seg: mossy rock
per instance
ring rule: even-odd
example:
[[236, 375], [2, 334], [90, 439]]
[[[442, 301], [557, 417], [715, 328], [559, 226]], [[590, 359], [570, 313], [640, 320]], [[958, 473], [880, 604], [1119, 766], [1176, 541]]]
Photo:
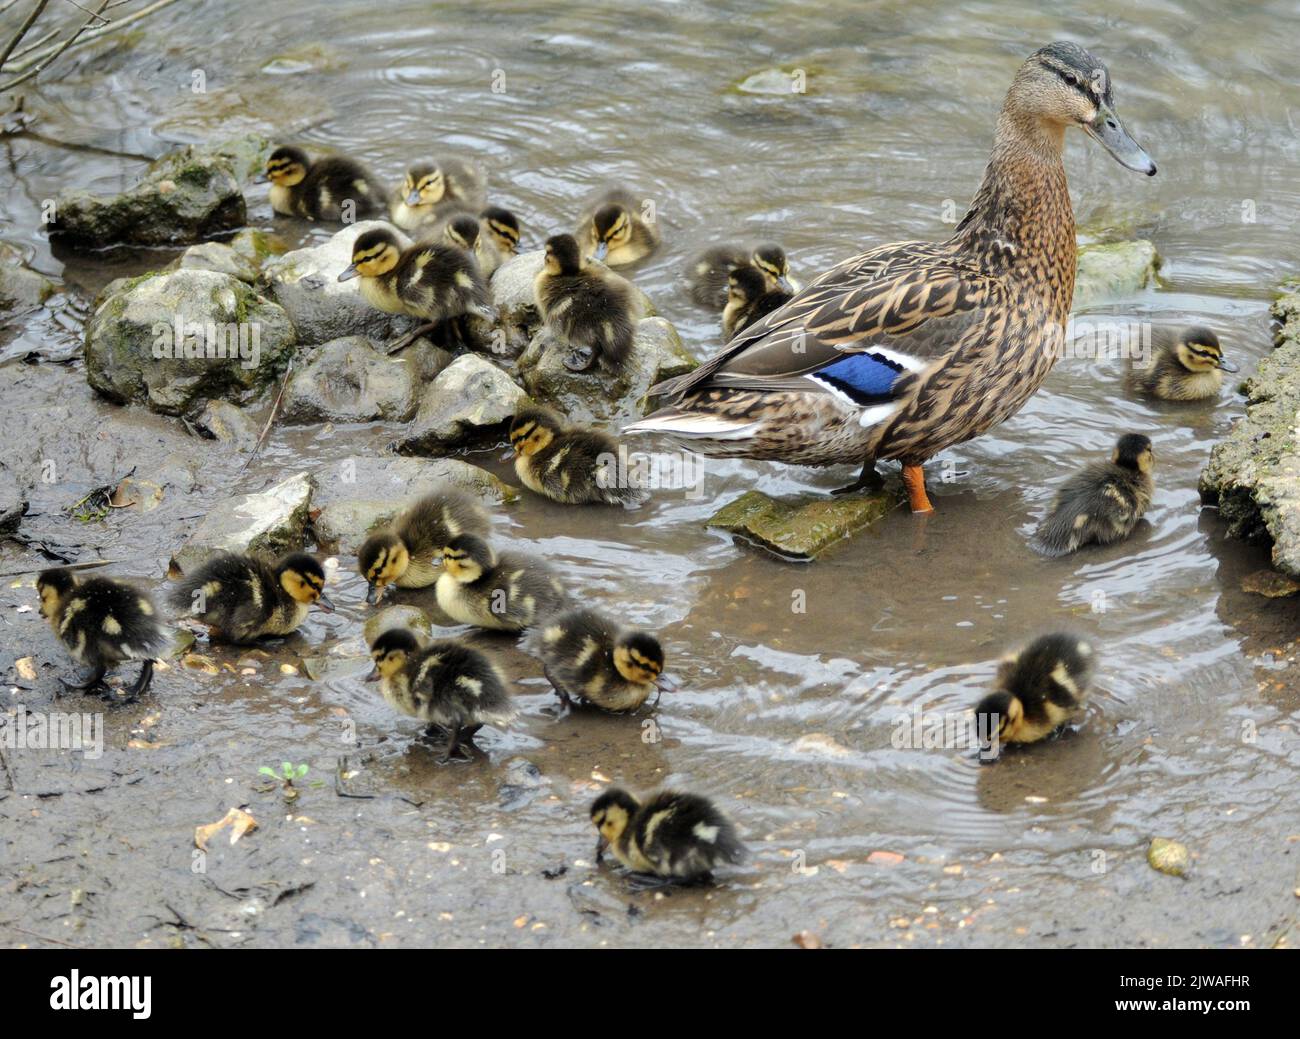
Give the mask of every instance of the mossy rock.
[[1119, 297], [1131, 295], [1156, 282], [1161, 260], [1152, 242], [1144, 240], [1085, 245], [1079, 252], [1073, 307], [1079, 309]]
[[891, 490], [843, 496], [807, 495], [791, 499], [776, 499], [753, 489], [719, 509], [706, 524], [710, 527], [727, 531], [786, 560], [805, 562], [814, 559], [833, 545], [877, 521], [901, 502], [899, 495]]

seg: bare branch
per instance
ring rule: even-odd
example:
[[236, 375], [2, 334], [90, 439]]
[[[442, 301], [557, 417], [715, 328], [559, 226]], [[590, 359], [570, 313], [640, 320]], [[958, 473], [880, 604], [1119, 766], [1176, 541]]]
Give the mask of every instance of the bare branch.
[[14, 50], [42, 13], [48, 4], [48, 0], [37, 0], [36, 5], [28, 17], [22, 24], [9, 42], [0, 58], [0, 69], [6, 63]]

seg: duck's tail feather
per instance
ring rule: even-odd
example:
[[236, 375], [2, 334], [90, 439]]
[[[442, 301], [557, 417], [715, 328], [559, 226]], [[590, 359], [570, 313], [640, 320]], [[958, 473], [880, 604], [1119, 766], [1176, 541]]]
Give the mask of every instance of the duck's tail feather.
[[623, 434], [646, 433], [661, 433], [685, 439], [730, 440], [741, 440], [753, 437], [761, 426], [759, 422], [676, 408], [665, 408], [624, 428]]

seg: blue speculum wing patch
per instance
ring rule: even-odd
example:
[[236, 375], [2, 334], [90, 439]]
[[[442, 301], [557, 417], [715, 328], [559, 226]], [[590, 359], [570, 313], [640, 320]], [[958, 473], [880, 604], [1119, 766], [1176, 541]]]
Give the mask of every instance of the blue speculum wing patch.
[[853, 353], [833, 362], [810, 377], [843, 394], [860, 406], [885, 403], [893, 399], [891, 390], [904, 372], [903, 365], [880, 355], [869, 353]]

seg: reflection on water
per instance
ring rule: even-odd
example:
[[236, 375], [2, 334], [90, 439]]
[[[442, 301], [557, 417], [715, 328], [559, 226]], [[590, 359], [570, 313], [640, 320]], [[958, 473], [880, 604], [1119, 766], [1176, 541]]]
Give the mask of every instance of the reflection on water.
[[[925, 521], [898, 512], [812, 566], [789, 567], [733, 545], [702, 527], [716, 503], [755, 485], [775, 494], [837, 486], [847, 474], [708, 460], [702, 501], [667, 493], [636, 513], [565, 508], [525, 497], [498, 528], [561, 563], [586, 597], [661, 630], [684, 688], [661, 705], [662, 743], [645, 743], [640, 720], [575, 717], [556, 722], [535, 667], [516, 655], [526, 720], [517, 732], [484, 738], [497, 763], [522, 754], [540, 766], [555, 797], [514, 810], [508, 823], [556, 858], [588, 846], [584, 806], [594, 772], [644, 785], [671, 779], [711, 791], [735, 808], [754, 844], [767, 912], [829, 920], [860, 912], [862, 866], [874, 849], [904, 854], [904, 867], [870, 873], [876, 895], [918, 907], [938, 878], [957, 900], [974, 898], [980, 883], [1084, 885], [1094, 874], [1092, 852], [1139, 850], [1156, 829], [1224, 848], [1223, 815], [1239, 803], [1262, 813], [1295, 778], [1300, 761], [1269, 738], [1243, 743], [1243, 718], [1265, 731], [1297, 705], [1260, 697], [1255, 663], [1219, 606], [1223, 589], [1259, 561], [1201, 518], [1195, 478], [1212, 445], [1242, 409], [1229, 391], [1213, 404], [1178, 408], [1124, 397], [1117, 362], [1064, 361], [1016, 419], [947, 455], [966, 476], [932, 486], [939, 512]], [[309, 98], [315, 117], [300, 139], [357, 154], [394, 180], [408, 161], [438, 151], [471, 153], [490, 169], [492, 197], [523, 215], [526, 248], [571, 225], [582, 200], [606, 182], [624, 182], [655, 199], [666, 245], [633, 276], [701, 356], [720, 345], [714, 317], [691, 306], [680, 279], [686, 257], [718, 239], [778, 239], [801, 279], [883, 240], [943, 237], [980, 179], [999, 102], [1019, 60], [1057, 37], [1079, 40], [1110, 63], [1119, 110], [1162, 171], [1152, 181], [1128, 174], [1076, 134], [1066, 152], [1078, 223], [1085, 234], [1151, 237], [1164, 257], [1163, 285], [1092, 310], [1108, 320], [1184, 320], [1211, 324], [1246, 371], [1269, 349], [1268, 293], [1300, 260], [1293, 4], [1186, 2], [1118, 14], [1113, 5], [976, 3], [922, 10], [908, 3], [442, 4], [242, 3], [191, 10], [179, 4], [148, 24], [136, 46], [67, 65], [67, 79], [31, 101], [49, 138], [154, 155], [170, 140], [200, 138], [223, 109], [296, 122]], [[898, 750], [889, 743], [895, 718], [912, 710], [961, 711], [980, 694], [1006, 647], [1059, 626], [1086, 632], [1104, 651], [1096, 695], [1080, 731], [985, 767], [963, 752]], [[231, 736], [316, 741], [340, 707], [382, 746], [369, 779], [427, 801], [439, 817], [474, 818], [496, 802], [499, 777], [489, 766], [445, 771], [362, 685], [347, 677], [226, 687], [206, 710]], [[1132, 428], [1151, 435], [1158, 457], [1158, 490], [1147, 521], [1128, 544], [1053, 562], [1032, 554], [1025, 541], [1063, 476]], [[76, 258], [61, 269], [35, 228], [41, 201], [65, 186], [120, 187], [138, 168], [128, 161], [19, 139], [6, 142], [5, 236], [36, 250], [36, 265], [89, 292], [122, 271], [123, 258]], [[5, 391], [41, 395], [65, 428], [87, 407], [124, 433], [118, 443], [38, 433], [39, 450], [89, 485], [148, 456], [153, 465], [191, 446], [172, 422], [91, 402], [78, 369], [18, 373], [10, 366]], [[278, 430], [244, 483], [386, 446], [394, 429]], [[229, 487], [240, 460], [205, 454], [190, 495], [120, 527], [164, 559], [192, 518]], [[337, 617], [312, 616], [303, 644], [353, 637], [364, 588], [346, 575]], [[748, 74], [772, 67], [806, 70], [807, 94], [746, 95], [733, 87]], [[759, 936], [751, 897], [734, 890], [713, 903], [711, 926]], [[80, 334], [75, 322], [23, 327], [8, 356]], [[812, 862], [852, 863], [815, 884], [783, 879], [794, 847]], [[1079, 942], [1105, 940], [1109, 909], [1101, 898], [1071, 917]], [[978, 883], [917, 864], [985, 858], [1005, 854]], [[250, 219], [301, 241], [324, 233], [274, 218], [260, 193]], [[272, 63], [298, 19], [295, 38], [322, 44], [303, 58]], [[847, 930], [846, 940], [888, 940], [881, 908], [879, 930]], [[192, 66], [205, 68], [209, 96], [189, 94]], [[62, 498], [38, 487], [35, 506], [53, 508]], [[487, 452], [471, 460], [508, 475]]]

